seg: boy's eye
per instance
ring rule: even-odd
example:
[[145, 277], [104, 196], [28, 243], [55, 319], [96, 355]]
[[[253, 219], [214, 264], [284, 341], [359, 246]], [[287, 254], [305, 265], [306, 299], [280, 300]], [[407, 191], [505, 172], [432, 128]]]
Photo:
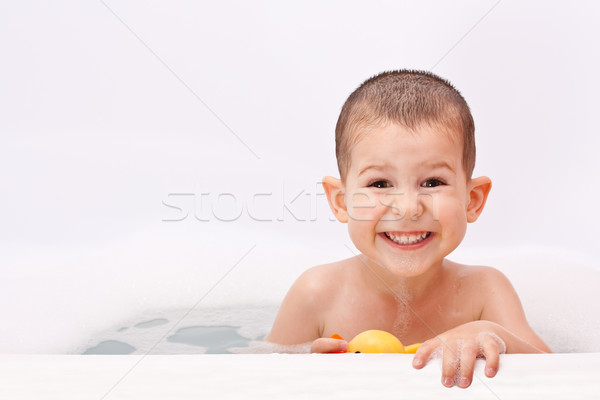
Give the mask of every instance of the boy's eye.
[[388, 181], [382, 180], [378, 180], [370, 183], [369, 183], [368, 187], [382, 188], [386, 188], [391, 186], [391, 185]]
[[439, 179], [435, 178], [432, 178], [428, 179], [421, 184], [422, 187], [435, 187], [439, 186], [446, 185], [446, 183]]

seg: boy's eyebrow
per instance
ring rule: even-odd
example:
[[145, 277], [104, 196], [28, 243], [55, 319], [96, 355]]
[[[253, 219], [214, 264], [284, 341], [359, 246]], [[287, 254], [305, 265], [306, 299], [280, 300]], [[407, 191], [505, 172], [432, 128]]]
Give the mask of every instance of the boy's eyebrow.
[[[431, 162], [426, 162], [422, 164], [425, 168], [432, 169], [440, 169], [445, 168], [451, 171], [451, 172], [455, 172], [455, 170], [450, 163], [444, 160], [439, 161]], [[360, 171], [358, 175], [359, 177], [364, 173], [370, 169], [383, 170], [393, 168], [387, 164], [376, 164], [374, 165], [369, 165], [364, 168]]]
[[454, 172], [454, 168], [452, 167], [450, 163], [444, 160], [440, 160], [442, 161], [437, 161], [429, 163], [424, 163], [423, 165], [428, 168], [431, 169], [445, 168], [450, 170], [450, 171]]
[[359, 177], [365, 172], [370, 169], [383, 170], [391, 168], [391, 166], [387, 164], [380, 164], [376, 165], [369, 165], [364, 168], [360, 171], [358, 175]]

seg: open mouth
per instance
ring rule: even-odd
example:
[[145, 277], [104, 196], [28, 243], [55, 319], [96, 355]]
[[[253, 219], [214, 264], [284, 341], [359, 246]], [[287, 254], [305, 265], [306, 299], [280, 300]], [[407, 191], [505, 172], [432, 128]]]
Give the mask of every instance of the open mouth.
[[421, 232], [384, 232], [385, 236], [392, 241], [400, 245], [412, 245], [420, 243], [426, 240], [431, 236], [432, 232], [423, 231]]

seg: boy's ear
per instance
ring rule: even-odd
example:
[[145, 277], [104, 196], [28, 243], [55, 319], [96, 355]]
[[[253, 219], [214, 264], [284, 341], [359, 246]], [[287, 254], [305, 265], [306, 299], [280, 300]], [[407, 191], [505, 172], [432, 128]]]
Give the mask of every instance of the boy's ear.
[[324, 189], [331, 209], [337, 220], [345, 224], [348, 220], [348, 214], [345, 199], [345, 189], [342, 180], [328, 176], [327, 176], [322, 179], [322, 184]]
[[490, 178], [484, 176], [472, 179], [469, 184], [470, 187], [469, 192], [469, 202], [467, 206], [467, 220], [469, 223], [474, 222], [477, 220], [483, 209], [490, 191], [492, 183]]

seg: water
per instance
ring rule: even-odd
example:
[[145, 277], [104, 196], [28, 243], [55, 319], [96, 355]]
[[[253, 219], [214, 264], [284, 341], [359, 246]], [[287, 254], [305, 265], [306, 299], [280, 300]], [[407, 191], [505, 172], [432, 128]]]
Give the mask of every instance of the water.
[[[596, 294], [600, 281], [600, 270], [572, 257], [570, 263], [555, 253], [545, 255], [531, 251], [525, 252], [514, 250], [501, 252], [476, 252], [456, 254], [455, 258], [474, 264], [479, 260], [486, 259], [489, 265], [496, 265], [508, 276], [520, 297], [529, 323], [554, 352], [600, 352], [600, 318], [594, 310], [598, 303]], [[310, 345], [287, 346], [283, 347], [261, 342], [268, 333], [276, 314], [279, 302], [262, 304], [230, 307], [198, 307], [194, 309], [158, 309], [141, 314], [113, 328], [97, 332], [83, 345], [76, 348], [75, 353], [105, 352], [109, 354], [122, 354], [131, 346], [132, 354], [250, 353], [279, 352], [308, 352]]]
[[87, 355], [92, 354], [121, 354], [119, 355], [129, 354], [133, 353], [136, 349], [132, 346], [126, 343], [114, 340], [108, 340], [100, 342], [98, 345], [89, 348], [82, 353]]
[[247, 347], [251, 340], [242, 336], [236, 331], [241, 327], [223, 326], [192, 326], [183, 328], [177, 330], [174, 335], [168, 337], [167, 341], [205, 347], [208, 354], [230, 353], [229, 349], [237, 347]]
[[217, 307], [199, 307], [191, 310], [179, 309], [171, 309], [161, 310], [141, 315], [117, 328], [99, 332], [74, 352], [85, 354], [202, 354], [239, 353], [241, 349], [250, 348], [251, 344], [262, 341], [270, 329], [277, 310], [277, 305], [261, 306]]

